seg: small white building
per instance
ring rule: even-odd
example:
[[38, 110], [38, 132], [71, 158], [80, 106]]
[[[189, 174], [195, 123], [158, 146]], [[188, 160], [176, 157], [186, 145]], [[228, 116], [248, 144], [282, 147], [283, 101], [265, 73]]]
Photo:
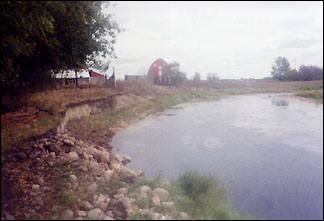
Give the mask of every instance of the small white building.
[[[78, 83], [83, 84], [90, 84], [88, 83], [95, 84], [104, 84], [106, 80], [106, 77], [103, 75], [88, 69], [82, 69], [77, 72], [78, 82]], [[75, 71], [73, 70], [63, 70], [65, 71], [61, 71], [55, 75], [55, 77], [60, 85], [64, 85], [72, 83], [75, 83]]]

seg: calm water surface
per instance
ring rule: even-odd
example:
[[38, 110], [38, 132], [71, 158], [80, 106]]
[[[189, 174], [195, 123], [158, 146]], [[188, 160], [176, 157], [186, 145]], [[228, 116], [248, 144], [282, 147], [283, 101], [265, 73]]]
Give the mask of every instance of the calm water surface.
[[127, 166], [145, 171], [146, 177], [155, 177], [160, 174], [162, 178], [172, 180], [189, 170], [194, 170], [204, 174], [210, 175], [228, 186], [232, 203], [240, 212], [252, 214], [257, 218], [274, 219], [323, 219], [323, 105], [306, 102], [276, 94], [261, 94], [259, 95], [247, 95], [233, 96], [216, 101], [185, 104], [166, 111], [157, 116], [149, 117], [116, 134], [111, 143], [116, 151], [117, 147], [120, 153], [128, 155], [132, 158], [132, 162]]

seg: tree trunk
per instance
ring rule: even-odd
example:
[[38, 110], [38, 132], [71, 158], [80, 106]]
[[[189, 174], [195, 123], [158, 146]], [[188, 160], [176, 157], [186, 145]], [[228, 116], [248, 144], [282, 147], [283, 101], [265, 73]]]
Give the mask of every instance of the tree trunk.
[[79, 87], [78, 83], [78, 79], [77, 70], [75, 70], [75, 88]]

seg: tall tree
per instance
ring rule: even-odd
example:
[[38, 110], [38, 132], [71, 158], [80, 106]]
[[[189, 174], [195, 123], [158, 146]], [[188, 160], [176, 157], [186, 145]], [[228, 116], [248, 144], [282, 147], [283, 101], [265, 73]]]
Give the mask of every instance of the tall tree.
[[174, 62], [169, 63], [169, 71], [168, 75], [170, 76], [172, 85], [173, 84], [176, 84], [184, 81], [185, 79], [186, 81], [186, 73], [180, 71], [180, 64], [178, 62], [174, 61]]
[[219, 79], [219, 74], [215, 73], [208, 73], [207, 75], [207, 79], [209, 82], [213, 82]]
[[290, 64], [287, 59], [288, 58], [283, 57], [279, 57], [275, 59], [275, 63], [272, 67], [272, 69], [271, 74], [273, 78], [281, 80], [285, 72], [289, 71], [290, 69]]
[[194, 81], [194, 82], [198, 83], [201, 79], [201, 76], [199, 72], [195, 72]]
[[1, 85], [13, 87], [31, 87], [37, 85], [41, 82], [47, 82], [40, 79], [47, 79], [50, 81], [54, 71], [58, 71], [64, 69], [73, 69], [77, 71], [86, 65], [100, 65], [100, 61], [99, 57], [115, 56], [113, 45], [116, 41], [116, 35], [120, 30], [117, 23], [113, 21], [111, 15], [104, 15], [101, 10], [101, 2], [51, 1], [47, 2], [29, 1], [21, 2], [1, 2], [1, 26], [2, 36], [1, 41], [2, 45], [1, 52], [2, 56], [1, 63], [2, 67], [1, 74]]

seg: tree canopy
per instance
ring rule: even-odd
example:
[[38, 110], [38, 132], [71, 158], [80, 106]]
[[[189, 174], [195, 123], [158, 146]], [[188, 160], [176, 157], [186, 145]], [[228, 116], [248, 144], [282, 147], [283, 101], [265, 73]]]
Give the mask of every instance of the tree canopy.
[[101, 2], [79, 1], [1, 1], [1, 30], [2, 34], [1, 41], [2, 45], [1, 52], [2, 56], [1, 61], [1, 88], [20, 88], [40, 86], [42, 84], [48, 84], [52, 79], [54, 72], [65, 69], [81, 69], [86, 65], [99, 66], [103, 65], [99, 57], [115, 57], [113, 45], [116, 41], [116, 36], [120, 31], [118, 24], [114, 22], [111, 15], [104, 15], [101, 9], [102, 5]]
[[193, 78], [194, 82], [199, 82], [201, 79], [201, 74], [199, 72], [195, 72], [194, 79]]
[[215, 80], [219, 80], [219, 74], [215, 73], [208, 73], [207, 76], [207, 81], [212, 82], [217, 81]]
[[185, 79], [186, 81], [186, 73], [180, 71], [180, 64], [178, 62], [174, 61], [174, 62], [169, 63], [169, 71], [168, 75], [170, 76], [172, 84], [176, 84], [184, 81]]
[[286, 81], [304, 81], [319, 80], [323, 80], [323, 68], [321, 68], [315, 65], [301, 65], [298, 70], [294, 69], [291, 69], [290, 66], [289, 61], [284, 57], [279, 57], [275, 60], [275, 64], [272, 67], [271, 76], [275, 79]]
[[287, 58], [283, 57], [278, 57], [277, 59], [276, 57], [275, 63], [272, 67], [272, 69], [271, 74], [273, 78], [281, 80], [284, 73], [290, 70], [290, 63], [289, 63]]
[[300, 81], [301, 80], [305, 81], [316, 80], [323, 80], [323, 68], [317, 67], [319, 66], [309, 65], [310, 66], [301, 65], [299, 68]]

